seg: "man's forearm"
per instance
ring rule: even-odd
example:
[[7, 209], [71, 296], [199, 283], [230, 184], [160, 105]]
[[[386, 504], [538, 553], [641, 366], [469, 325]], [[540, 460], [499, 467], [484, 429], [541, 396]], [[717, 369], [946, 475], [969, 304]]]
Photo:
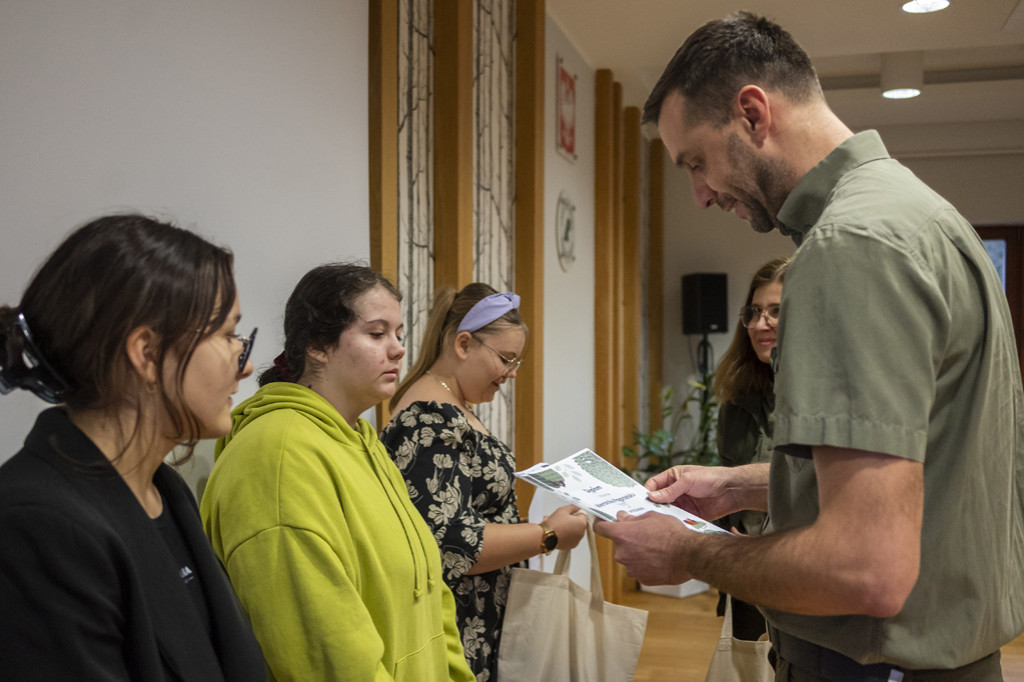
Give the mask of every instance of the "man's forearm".
[[885, 618], [898, 612], [915, 584], [920, 566], [920, 536], [923, 502], [922, 466], [918, 463], [877, 454], [816, 447], [815, 466], [818, 475], [821, 510], [813, 525], [764, 536], [687, 536], [682, 529], [676, 534], [677, 556], [686, 572], [753, 604], [808, 615], [861, 614]]
[[751, 510], [768, 511], [768, 494], [770, 465], [766, 463], [750, 464], [734, 468], [737, 476], [731, 485], [735, 490], [735, 497], [740, 510]]

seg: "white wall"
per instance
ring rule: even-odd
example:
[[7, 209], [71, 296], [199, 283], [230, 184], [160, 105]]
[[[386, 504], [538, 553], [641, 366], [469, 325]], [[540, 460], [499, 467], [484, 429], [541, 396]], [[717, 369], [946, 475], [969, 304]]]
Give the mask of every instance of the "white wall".
[[[544, 324], [544, 461], [556, 461], [594, 444], [594, 176], [594, 71], [583, 59], [556, 24], [549, 17], [546, 22], [545, 109], [545, 154], [544, 261], [545, 293]], [[555, 132], [556, 59], [559, 55], [569, 72], [576, 75], [576, 161], [570, 161], [556, 151]], [[560, 267], [556, 248], [555, 215], [559, 195], [564, 191], [575, 205], [576, 236], [575, 259], [566, 272]], [[589, 558], [584, 549], [574, 552], [570, 576], [581, 585], [589, 585]], [[533, 512], [539, 508], [549, 512], [563, 504], [558, 498], [537, 490]]]
[[[261, 327], [252, 358], [259, 368], [280, 352], [283, 303], [300, 275], [314, 265], [330, 259], [368, 259], [367, 5], [363, 2], [248, 0], [74, 0], [3, 0], [0, 9], [0, 201], [4, 219], [0, 232], [0, 301], [15, 305], [33, 271], [73, 226], [107, 211], [131, 209], [160, 214], [234, 249], [244, 320], [241, 328]], [[12, 455], [44, 403], [22, 391], [1, 398], [0, 429], [5, 442], [0, 461]], [[238, 400], [256, 390], [254, 377], [242, 382]]]
[[1024, 223], [1024, 118], [1018, 120], [920, 126], [894, 126], [878, 130], [891, 154], [906, 165], [927, 184], [952, 203], [968, 220], [977, 225], [1000, 223]]
[[[795, 250], [792, 241], [776, 232], [765, 235], [754, 233], [746, 222], [715, 208], [700, 211], [693, 202], [691, 186], [686, 172], [676, 168], [665, 158], [665, 254], [664, 375], [666, 384], [685, 390], [686, 382], [695, 372], [694, 356], [699, 337], [686, 337], [681, 334], [681, 275], [699, 271], [728, 273], [730, 333], [709, 335], [717, 359], [728, 347], [736, 322], [734, 312], [740, 308], [751, 276], [759, 265], [774, 257], [789, 255]], [[974, 224], [1024, 223], [1024, 154], [1003, 152], [1007, 149], [1024, 149], [1024, 121], [1005, 121], [1001, 122], [887, 128], [879, 131], [890, 152], [954, 205]]]
[[[587, 65], [556, 24], [549, 17], [546, 24], [545, 111], [545, 232], [544, 253], [545, 301], [544, 324], [544, 460], [555, 461], [586, 447], [593, 447], [595, 429], [594, 418], [594, 127], [594, 70]], [[576, 161], [570, 161], [556, 151], [555, 130], [556, 59], [559, 55], [569, 72], [576, 75]], [[565, 273], [559, 265], [556, 247], [555, 218], [557, 202], [562, 191], [574, 202], [576, 227], [575, 260]]]
[[663, 359], [663, 378], [665, 386], [674, 386], [680, 398], [689, 392], [687, 380], [696, 376], [696, 346], [702, 338], [698, 335], [683, 335], [681, 279], [683, 275], [699, 272], [727, 273], [728, 332], [709, 334], [715, 360], [722, 356], [730, 343], [737, 324], [738, 310], [743, 304], [751, 276], [764, 263], [776, 257], [791, 255], [796, 248], [790, 239], [775, 232], [766, 235], [755, 233], [747, 222], [714, 208], [706, 210], [698, 209], [693, 199], [691, 184], [687, 172], [674, 166], [665, 153], [664, 176], [664, 266]]

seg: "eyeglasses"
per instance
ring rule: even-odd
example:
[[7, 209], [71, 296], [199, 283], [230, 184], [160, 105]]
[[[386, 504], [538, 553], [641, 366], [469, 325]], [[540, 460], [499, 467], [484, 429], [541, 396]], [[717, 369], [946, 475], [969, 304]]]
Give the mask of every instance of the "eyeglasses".
[[740, 309], [740, 319], [743, 326], [748, 328], [756, 324], [760, 319], [764, 318], [766, 323], [773, 328], [777, 327], [780, 311], [780, 304], [771, 304], [764, 308], [754, 305], [745, 307]]
[[234, 334], [233, 337], [242, 344], [242, 351], [238, 361], [238, 369], [239, 373], [244, 372], [246, 364], [251, 354], [253, 344], [257, 334], [258, 328], [254, 328], [248, 337], [244, 337]]
[[502, 376], [507, 376], [515, 371], [522, 365], [523, 357], [508, 358], [492, 347], [487, 344], [474, 334], [470, 335], [481, 344], [496, 354], [506, 366]]

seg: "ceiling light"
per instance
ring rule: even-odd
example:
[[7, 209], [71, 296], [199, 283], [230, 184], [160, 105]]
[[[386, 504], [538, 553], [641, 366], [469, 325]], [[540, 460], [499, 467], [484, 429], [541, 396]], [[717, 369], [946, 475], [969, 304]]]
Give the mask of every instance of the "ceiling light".
[[950, 4], [948, 0], [911, 0], [902, 6], [903, 11], [917, 14], [935, 12], [946, 8]]
[[885, 53], [881, 55], [881, 88], [883, 97], [890, 99], [905, 99], [915, 97], [920, 94], [923, 83], [923, 52]]

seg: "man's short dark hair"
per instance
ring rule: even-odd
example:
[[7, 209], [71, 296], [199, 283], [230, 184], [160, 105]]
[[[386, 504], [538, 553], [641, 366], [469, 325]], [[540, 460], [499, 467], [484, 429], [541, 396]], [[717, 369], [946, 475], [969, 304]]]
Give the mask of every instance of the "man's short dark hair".
[[767, 91], [779, 91], [796, 102], [807, 102], [823, 96], [817, 76], [808, 56], [787, 31], [768, 19], [744, 11], [707, 23], [690, 35], [669, 63], [644, 106], [643, 123], [657, 124], [665, 97], [674, 92], [680, 92], [686, 100], [686, 120], [691, 123], [707, 122], [716, 127], [724, 126], [730, 119], [733, 98], [744, 85], [755, 84]]

